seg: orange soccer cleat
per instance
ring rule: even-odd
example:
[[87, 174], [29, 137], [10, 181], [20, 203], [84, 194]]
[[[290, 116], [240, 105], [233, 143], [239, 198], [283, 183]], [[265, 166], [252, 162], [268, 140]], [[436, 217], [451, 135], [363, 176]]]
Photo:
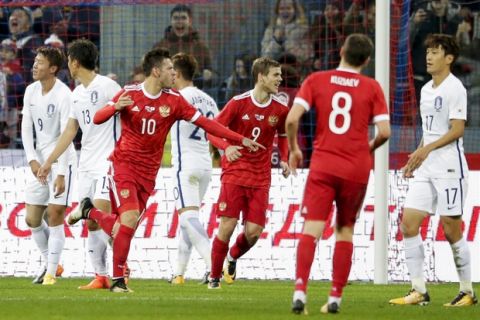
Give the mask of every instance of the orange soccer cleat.
[[55, 272], [55, 277], [61, 277], [64, 271], [64, 269], [62, 265], [60, 264], [58, 264], [57, 267], [56, 274]]
[[110, 289], [110, 284], [107, 276], [104, 276], [96, 275], [94, 279], [88, 284], [83, 286], [79, 286], [78, 289], [83, 290], [105, 289]]

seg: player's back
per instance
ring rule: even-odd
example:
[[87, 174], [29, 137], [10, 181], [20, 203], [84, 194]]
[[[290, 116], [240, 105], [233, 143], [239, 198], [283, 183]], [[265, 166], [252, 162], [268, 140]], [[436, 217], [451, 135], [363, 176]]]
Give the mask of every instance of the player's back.
[[79, 171], [94, 170], [103, 171], [107, 170], [108, 166], [107, 160], [114, 147], [115, 143], [118, 139], [120, 134], [120, 124], [116, 116], [101, 125], [94, 125], [93, 118], [96, 112], [107, 104], [122, 88], [113, 80], [105, 76], [97, 74], [90, 84], [86, 87], [81, 84], [77, 86], [73, 92], [73, 106], [69, 117], [77, 120], [82, 131], [81, 150], [79, 164]]
[[306, 79], [297, 95], [296, 101], [305, 106], [314, 107], [316, 111], [316, 133], [310, 169], [329, 173], [345, 179], [360, 182], [367, 182], [372, 163], [368, 142], [368, 125], [375, 116], [375, 121], [388, 120], [388, 115], [384, 95], [379, 85], [375, 80], [349, 70], [338, 69], [313, 74]]
[[[191, 168], [200, 168], [211, 169], [212, 162], [209, 150], [209, 143], [207, 139], [206, 132], [201, 128], [187, 121], [182, 120], [176, 122], [171, 129], [172, 161], [173, 166], [177, 168], [181, 167], [182, 169]], [[212, 97], [195, 87], [191, 86], [180, 90], [181, 95], [203, 115], [209, 118], [214, 118], [218, 113], [218, 109], [216, 104]]]

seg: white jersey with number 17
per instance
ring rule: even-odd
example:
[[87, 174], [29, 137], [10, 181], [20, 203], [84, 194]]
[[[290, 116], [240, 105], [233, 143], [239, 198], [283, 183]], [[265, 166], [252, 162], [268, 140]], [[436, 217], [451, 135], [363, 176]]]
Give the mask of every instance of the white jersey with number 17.
[[[421, 92], [420, 107], [420, 111], [422, 119], [423, 141], [423, 146], [435, 141], [448, 132], [450, 127], [450, 120], [458, 119], [459, 120], [467, 120], [467, 95], [466, 90], [460, 80], [451, 73], [439, 86], [434, 88], [432, 80], [425, 84]], [[431, 178], [465, 178], [468, 174], [468, 168], [463, 147], [463, 138], [459, 138], [451, 143], [431, 152], [419, 168], [416, 174], [420, 176]]]
[[[209, 143], [206, 137], [206, 132], [193, 124], [185, 121], [178, 121], [171, 127], [172, 163], [175, 168], [188, 169], [196, 169], [200, 168], [211, 169], [212, 162], [209, 150]], [[218, 109], [214, 100], [207, 94], [195, 87], [187, 87], [180, 90], [181, 95], [201, 113], [208, 118], [214, 118], [218, 113]]]
[[81, 84], [77, 86], [73, 92], [73, 106], [69, 117], [77, 120], [82, 131], [81, 150], [78, 171], [84, 171], [107, 172], [108, 168], [108, 158], [112, 151], [116, 142], [120, 135], [120, 123], [116, 116], [101, 125], [94, 125], [93, 118], [96, 112], [107, 104], [122, 88], [113, 80], [105, 76], [97, 74], [90, 84], [86, 87]]

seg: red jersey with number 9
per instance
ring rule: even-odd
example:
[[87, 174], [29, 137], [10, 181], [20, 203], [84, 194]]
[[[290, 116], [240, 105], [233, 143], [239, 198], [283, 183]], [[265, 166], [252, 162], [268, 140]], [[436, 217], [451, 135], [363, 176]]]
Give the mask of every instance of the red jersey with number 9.
[[222, 158], [222, 174], [221, 179], [222, 183], [229, 183], [249, 187], [270, 187], [271, 179], [271, 158], [275, 134], [278, 132], [279, 136], [285, 136], [285, 120], [289, 110], [286, 101], [280, 97], [272, 95], [267, 103], [261, 104], [254, 99], [252, 91], [248, 91], [231, 99], [215, 119], [220, 123], [226, 126], [231, 130], [251, 139], [256, 141], [266, 147], [266, 150], [260, 149], [255, 152], [250, 152], [246, 147], [240, 150], [242, 156], [237, 160], [233, 162], [229, 162], [224, 155]]
[[319, 171], [334, 175], [344, 179], [361, 183], [368, 183], [369, 173], [372, 167], [372, 156], [369, 149], [368, 127], [370, 123], [389, 119], [388, 111], [383, 92], [379, 84], [376, 80], [357, 73], [351, 69], [340, 69], [314, 73], [307, 77], [296, 96], [294, 103], [301, 105], [307, 110], [314, 108], [316, 112], [316, 130], [313, 153], [310, 164], [310, 170]]
[[152, 96], [145, 91], [143, 84], [127, 86], [116, 95], [108, 104], [115, 104], [121, 95], [126, 91], [132, 100], [134, 101], [132, 105], [126, 107], [120, 112], [121, 124], [122, 128], [121, 137], [117, 143], [112, 154], [109, 159], [113, 161], [126, 162], [145, 178], [155, 180], [161, 163], [165, 141], [172, 125], [178, 120], [195, 121], [201, 114], [183, 98], [178, 92], [168, 89], [164, 89], [156, 96]]

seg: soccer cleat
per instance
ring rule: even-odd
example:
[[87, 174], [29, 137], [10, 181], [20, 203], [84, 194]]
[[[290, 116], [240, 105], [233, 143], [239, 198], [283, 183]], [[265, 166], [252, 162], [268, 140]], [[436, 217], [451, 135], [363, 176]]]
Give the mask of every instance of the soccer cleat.
[[200, 285], [204, 285], [209, 283], [209, 281], [210, 271], [206, 271], [201, 280], [198, 284]]
[[109, 281], [107, 276], [104, 276], [96, 275], [94, 279], [88, 284], [87, 285], [79, 286], [78, 289], [83, 290], [105, 289], [109, 289], [110, 287]]
[[56, 283], [56, 279], [55, 276], [51, 275], [47, 273], [48, 274], [45, 274], [42, 284], [43, 285], [54, 285]]
[[211, 278], [208, 284], [208, 289], [221, 289], [220, 283], [220, 279], [218, 278]]
[[35, 277], [32, 282], [32, 284], [42, 284], [43, 282], [44, 277], [46, 273], [46, 266], [43, 266], [41, 270], [39, 272]]
[[131, 272], [131, 270], [128, 266], [127, 263], [125, 263], [123, 272], [124, 276], [125, 284], [128, 285]]
[[90, 199], [90, 198], [87, 197], [81, 200], [81, 201], [73, 211], [68, 215], [67, 222], [69, 225], [73, 225], [82, 219], [88, 219], [88, 216], [90, 211], [93, 207], [93, 205]]
[[115, 280], [114, 281], [110, 288], [110, 291], [116, 293], [131, 293], [134, 291], [130, 289], [129, 289], [125, 283], [125, 282], [124, 278], [120, 278]]
[[292, 312], [296, 314], [301, 314], [308, 315], [308, 313], [305, 307], [305, 303], [299, 299], [296, 299], [292, 304]]
[[224, 279], [227, 284], [233, 284], [235, 280], [236, 276], [236, 261], [227, 261], [227, 267], [225, 267], [223, 271], [223, 275]]
[[320, 310], [321, 313], [325, 314], [330, 313], [334, 314], [339, 312], [339, 306], [336, 302], [332, 302], [331, 304], [327, 303], [322, 306]]
[[185, 280], [183, 276], [184, 275], [179, 275], [175, 276], [172, 276], [171, 280], [169, 282], [173, 285], [181, 285], [185, 284]]
[[466, 292], [460, 291], [458, 295], [450, 302], [443, 305], [446, 307], [463, 307], [475, 305], [478, 302], [476, 297], [475, 294], [470, 294]]
[[57, 268], [55, 275], [57, 277], [61, 277], [64, 271], [64, 269], [62, 265], [60, 263], [59, 265], [58, 263]]
[[428, 304], [430, 302], [430, 298], [427, 291], [424, 295], [420, 293], [414, 289], [411, 289], [408, 294], [403, 297], [398, 298], [389, 300], [389, 303], [395, 305], [419, 305], [423, 306]]

